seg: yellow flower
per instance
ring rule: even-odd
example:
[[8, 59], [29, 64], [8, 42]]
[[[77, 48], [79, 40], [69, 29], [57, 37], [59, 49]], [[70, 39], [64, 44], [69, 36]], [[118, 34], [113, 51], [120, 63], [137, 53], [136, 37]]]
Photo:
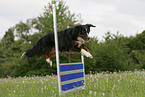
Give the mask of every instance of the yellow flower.
[[144, 81], [141, 82], [144, 83]]
[[133, 82], [131, 81], [130, 81], [131, 83]]

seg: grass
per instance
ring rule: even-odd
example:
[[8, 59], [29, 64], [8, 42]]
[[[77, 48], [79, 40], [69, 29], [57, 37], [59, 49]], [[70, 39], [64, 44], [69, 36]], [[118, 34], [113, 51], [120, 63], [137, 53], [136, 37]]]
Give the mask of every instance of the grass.
[[[68, 93], [61, 96], [64, 97], [144, 97], [145, 93], [145, 72], [144, 70], [142, 71], [137, 71], [131, 72], [129, 71], [117, 73], [115, 71], [114, 73], [106, 72], [99, 73], [87, 75], [85, 76], [86, 78], [86, 89], [81, 91], [77, 91], [74, 93]], [[58, 93], [57, 76], [52, 75], [54, 76], [39, 77], [35, 76], [36, 77], [27, 77], [11, 78], [11, 77], [3, 79], [0, 79], [0, 97], [56, 97], [54, 96], [58, 97], [59, 95]]]

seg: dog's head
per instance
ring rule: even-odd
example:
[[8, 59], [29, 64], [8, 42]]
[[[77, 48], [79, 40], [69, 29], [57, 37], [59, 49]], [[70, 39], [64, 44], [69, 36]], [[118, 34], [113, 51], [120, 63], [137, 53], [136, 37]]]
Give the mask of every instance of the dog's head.
[[97, 27], [91, 24], [87, 24], [85, 25], [81, 25], [75, 26], [73, 31], [73, 35], [78, 41], [82, 41], [89, 42], [90, 37], [88, 35], [90, 31], [90, 27]]

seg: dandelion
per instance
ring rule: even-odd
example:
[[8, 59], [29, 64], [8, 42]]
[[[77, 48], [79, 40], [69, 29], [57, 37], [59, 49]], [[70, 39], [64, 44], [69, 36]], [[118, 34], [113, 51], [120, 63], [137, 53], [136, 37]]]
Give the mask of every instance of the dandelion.
[[144, 81], [141, 82], [144, 83]]
[[130, 81], [131, 83], [133, 82], [131, 81]]

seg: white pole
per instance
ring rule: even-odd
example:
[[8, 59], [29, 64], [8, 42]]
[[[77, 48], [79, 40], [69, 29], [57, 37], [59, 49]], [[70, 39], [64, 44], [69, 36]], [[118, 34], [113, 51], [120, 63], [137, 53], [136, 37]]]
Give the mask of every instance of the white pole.
[[81, 89], [85, 89], [85, 72], [84, 59], [84, 55], [81, 55], [81, 59], [82, 59], [83, 66], [84, 78], [84, 88]]
[[61, 90], [60, 77], [60, 72], [59, 59], [59, 50], [58, 41], [57, 28], [56, 14], [56, 9], [55, 2], [57, 1], [53, 0], [53, 17], [54, 29], [54, 33], [55, 37], [54, 35], [55, 39], [55, 45], [56, 57], [57, 69], [58, 81], [59, 95], [61, 95]]
[[81, 58], [83, 65], [84, 63], [84, 55], [82, 53]]
[[[84, 76], [84, 83], [85, 81], [85, 72], [84, 60], [84, 55], [82, 53], [81, 58], [83, 65], [83, 66], [84, 70], [83, 68]], [[81, 14], [79, 14], [79, 22], [81, 25], [83, 21], [82, 20]], [[85, 82], [84, 84], [84, 89], [85, 87]]]

